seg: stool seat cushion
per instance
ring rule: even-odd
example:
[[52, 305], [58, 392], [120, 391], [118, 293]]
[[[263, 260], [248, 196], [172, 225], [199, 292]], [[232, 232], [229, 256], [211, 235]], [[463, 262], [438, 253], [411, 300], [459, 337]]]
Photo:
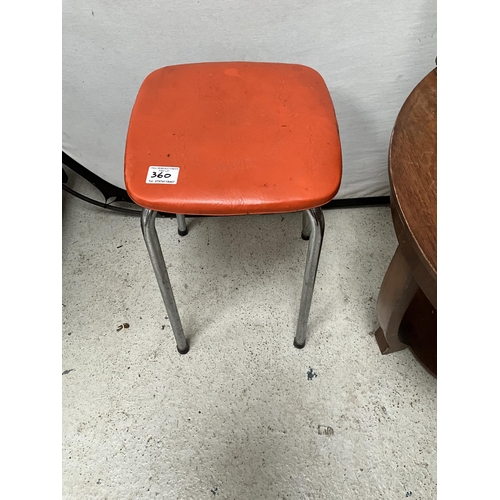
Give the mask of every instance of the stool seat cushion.
[[319, 72], [302, 65], [278, 63], [218, 62], [186, 64], [165, 67], [152, 72], [144, 81], [139, 91], [131, 115], [125, 151], [125, 186], [132, 200], [142, 207], [163, 212], [192, 215], [232, 215], [293, 212], [321, 206], [333, 198], [340, 187], [342, 166], [340, 141], [334, 107], [327, 87]]

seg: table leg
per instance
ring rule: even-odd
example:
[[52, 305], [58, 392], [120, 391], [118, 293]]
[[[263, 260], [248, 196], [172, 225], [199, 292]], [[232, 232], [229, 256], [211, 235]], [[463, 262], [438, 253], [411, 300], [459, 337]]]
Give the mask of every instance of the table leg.
[[374, 333], [382, 355], [402, 350], [409, 346], [402, 342], [399, 337], [399, 328], [404, 315], [410, 303], [418, 290], [418, 286], [404, 257], [400, 245], [398, 247], [383, 280], [379, 294], [377, 304], [376, 311], [380, 326], [380, 328]]

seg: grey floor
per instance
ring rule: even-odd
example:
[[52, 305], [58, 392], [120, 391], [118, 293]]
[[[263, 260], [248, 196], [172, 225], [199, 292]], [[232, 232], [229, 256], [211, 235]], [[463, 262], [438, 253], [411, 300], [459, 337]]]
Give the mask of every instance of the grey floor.
[[300, 298], [307, 243], [300, 239], [301, 214], [216, 218], [188, 218], [189, 235], [178, 238], [175, 219], [157, 219], [157, 227], [184, 328], [192, 349], [185, 357], [178, 354], [140, 230], [139, 219], [98, 208], [63, 193], [63, 318], [62, 337], [63, 499], [219, 499], [436, 499], [436, 383], [408, 350], [382, 357], [372, 334], [377, 327], [375, 308], [379, 287], [397, 244], [388, 207], [325, 210], [326, 232], [311, 311], [307, 346], [299, 351], [292, 345]]

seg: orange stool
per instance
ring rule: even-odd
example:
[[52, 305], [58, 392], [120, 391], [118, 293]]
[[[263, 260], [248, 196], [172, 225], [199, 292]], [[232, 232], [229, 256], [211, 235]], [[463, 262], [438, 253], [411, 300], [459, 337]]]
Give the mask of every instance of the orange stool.
[[189, 350], [177, 309], [155, 227], [157, 211], [177, 214], [179, 235], [188, 234], [184, 215], [225, 216], [278, 213], [302, 211], [302, 237], [309, 242], [298, 322], [294, 343], [297, 348], [304, 347], [309, 313], [324, 231], [324, 218], [320, 207], [331, 200], [339, 189], [342, 170], [341, 149], [335, 112], [328, 89], [319, 73], [307, 66], [279, 63], [220, 62], [187, 64], [165, 67], [151, 73], [141, 85], [131, 115], [125, 152], [125, 185], [131, 199], [142, 207], [141, 227], [179, 351], [183, 355]]

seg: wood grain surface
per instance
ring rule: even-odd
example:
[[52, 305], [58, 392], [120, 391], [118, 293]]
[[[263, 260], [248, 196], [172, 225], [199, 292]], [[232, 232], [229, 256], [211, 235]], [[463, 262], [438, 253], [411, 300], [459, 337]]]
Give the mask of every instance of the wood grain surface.
[[392, 134], [389, 155], [389, 173], [391, 188], [391, 204], [397, 212], [405, 231], [410, 235], [410, 243], [434, 282], [437, 278], [437, 174], [436, 170], [437, 158], [437, 69], [433, 69], [415, 88], [402, 107], [395, 124]]
[[408, 97], [398, 115], [391, 138], [389, 153], [389, 173], [391, 192], [391, 211], [399, 246], [384, 278], [377, 302], [377, 315], [380, 326], [375, 335], [381, 353], [386, 354], [410, 347], [416, 357], [432, 375], [437, 376], [437, 185], [437, 69], [434, 69], [419, 83]]

